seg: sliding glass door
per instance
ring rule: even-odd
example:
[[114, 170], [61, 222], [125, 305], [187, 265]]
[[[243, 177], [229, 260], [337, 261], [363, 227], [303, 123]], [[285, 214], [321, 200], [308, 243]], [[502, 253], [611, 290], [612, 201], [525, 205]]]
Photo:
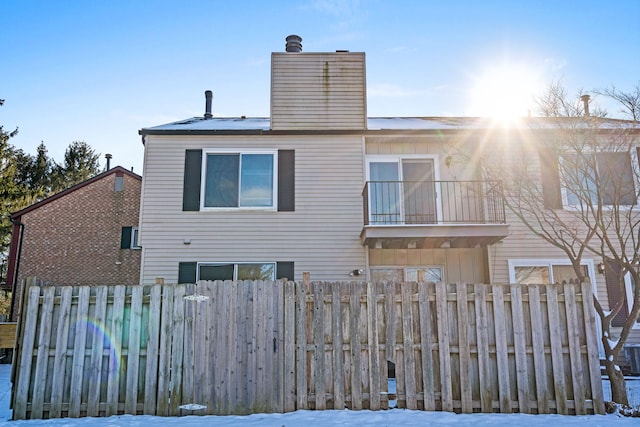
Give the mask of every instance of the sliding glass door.
[[370, 224], [420, 224], [437, 222], [437, 211], [434, 163], [433, 159], [400, 159], [387, 161], [369, 161], [369, 200]]

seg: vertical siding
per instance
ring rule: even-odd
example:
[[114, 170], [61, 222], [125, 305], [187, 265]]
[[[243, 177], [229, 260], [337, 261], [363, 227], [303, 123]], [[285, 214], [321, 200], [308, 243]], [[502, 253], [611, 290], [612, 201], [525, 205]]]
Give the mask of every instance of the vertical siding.
[[364, 53], [339, 52], [341, 53], [272, 53], [271, 88], [271, 125], [274, 130], [291, 129], [364, 129], [366, 125], [366, 100], [365, 57]]
[[[362, 210], [363, 166], [361, 137], [309, 137], [305, 136], [269, 137], [172, 137], [147, 136], [146, 145], [146, 161], [142, 195], [144, 208], [141, 214], [143, 256], [142, 283], [153, 283], [156, 277], [163, 277], [169, 283], [177, 281], [178, 263], [182, 261], [223, 262], [248, 262], [295, 261], [295, 279], [302, 278], [302, 271], [308, 271], [315, 280], [343, 280], [353, 268], [365, 268], [365, 251], [360, 242], [359, 235], [363, 223]], [[205, 212], [182, 212], [183, 171], [185, 150], [198, 148], [277, 149], [294, 149], [296, 161], [296, 196], [294, 212], [250, 211]], [[189, 245], [184, 244], [185, 239], [191, 241]]]
[[449, 248], [445, 249], [369, 249], [369, 263], [371, 267], [438, 266], [442, 266], [444, 275], [443, 281], [450, 283], [462, 282], [477, 283], [484, 283], [486, 279], [486, 263], [483, 248]]

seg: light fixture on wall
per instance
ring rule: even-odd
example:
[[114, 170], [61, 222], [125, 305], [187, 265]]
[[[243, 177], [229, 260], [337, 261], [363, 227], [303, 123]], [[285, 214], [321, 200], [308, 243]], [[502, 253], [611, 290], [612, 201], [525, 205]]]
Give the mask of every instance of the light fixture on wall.
[[364, 269], [354, 269], [348, 274], [353, 277], [355, 276], [359, 276], [363, 274], [364, 274]]
[[598, 272], [601, 274], [605, 274], [605, 264], [601, 262], [597, 266]]

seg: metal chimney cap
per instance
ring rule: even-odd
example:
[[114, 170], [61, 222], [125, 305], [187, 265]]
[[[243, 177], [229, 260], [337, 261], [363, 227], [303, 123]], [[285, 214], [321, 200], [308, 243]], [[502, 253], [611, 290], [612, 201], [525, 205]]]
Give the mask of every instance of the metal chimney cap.
[[204, 118], [206, 119], [210, 119], [213, 117], [212, 114], [212, 104], [213, 94], [211, 90], [206, 90], [205, 93], [206, 102], [205, 105], [205, 111]]
[[286, 52], [302, 52], [302, 39], [300, 36], [296, 35], [290, 35], [286, 37]]
[[581, 94], [580, 98], [583, 103], [584, 115], [585, 117], [589, 117], [590, 116], [589, 105], [590, 99], [590, 95], [586, 94], [582, 95]]

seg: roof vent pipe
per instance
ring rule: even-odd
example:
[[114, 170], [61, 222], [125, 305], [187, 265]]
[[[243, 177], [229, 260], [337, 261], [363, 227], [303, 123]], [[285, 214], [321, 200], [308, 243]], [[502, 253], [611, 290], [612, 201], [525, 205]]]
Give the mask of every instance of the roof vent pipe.
[[109, 171], [110, 169], [110, 162], [112, 158], [112, 155], [107, 153], [106, 155], [105, 153], [106, 165], [106, 171]]
[[584, 96], [583, 94], [580, 98], [583, 103], [584, 109], [584, 115], [585, 117], [589, 117], [590, 115], [589, 109], [590, 95], [586, 94]]
[[300, 36], [296, 35], [290, 35], [286, 37], [286, 52], [302, 52], [302, 39]]
[[212, 103], [213, 95], [211, 90], [206, 90], [205, 93], [206, 102], [205, 107], [205, 111], [204, 118], [206, 119], [210, 119], [213, 117], [212, 114]]

